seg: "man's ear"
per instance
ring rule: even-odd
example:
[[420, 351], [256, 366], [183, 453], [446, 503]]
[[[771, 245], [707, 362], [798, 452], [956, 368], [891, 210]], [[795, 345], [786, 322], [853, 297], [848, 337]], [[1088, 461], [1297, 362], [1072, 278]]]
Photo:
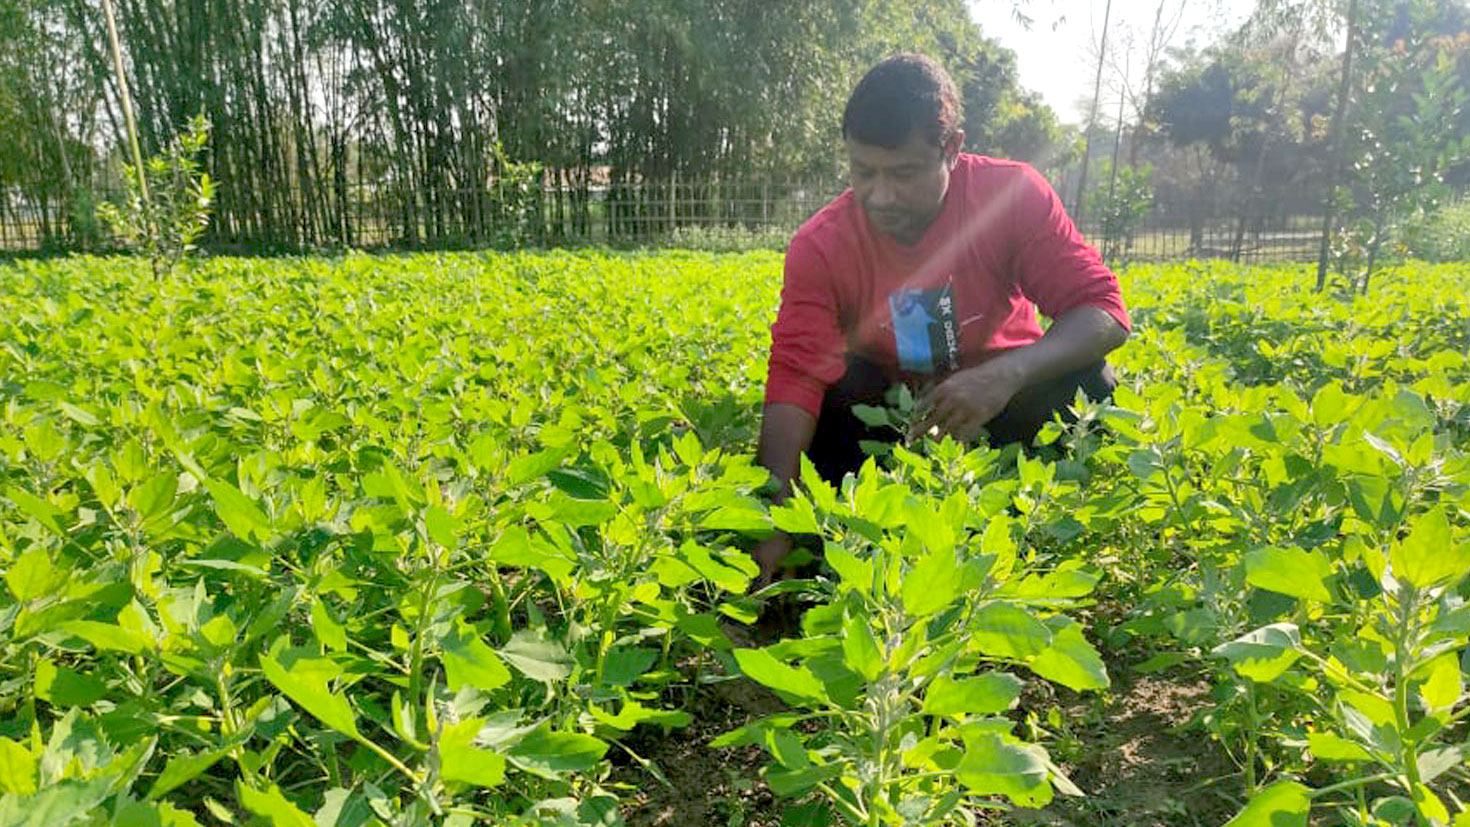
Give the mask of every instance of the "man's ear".
[[952, 171], [958, 163], [958, 156], [964, 144], [964, 134], [962, 130], [956, 130], [945, 144], [943, 149], [946, 165]]

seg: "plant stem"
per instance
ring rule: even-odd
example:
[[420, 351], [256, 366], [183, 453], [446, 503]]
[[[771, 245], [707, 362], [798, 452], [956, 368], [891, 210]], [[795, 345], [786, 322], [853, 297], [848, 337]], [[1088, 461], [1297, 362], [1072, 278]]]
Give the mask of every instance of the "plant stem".
[[1309, 791], [1309, 797], [1316, 798], [1337, 792], [1352, 789], [1360, 789], [1369, 784], [1396, 779], [1401, 775], [1397, 772], [1383, 772], [1375, 775], [1351, 779], [1328, 786]]
[[[1417, 607], [1418, 590], [1413, 586], [1405, 584], [1401, 590], [1399, 627], [1395, 636], [1394, 680], [1394, 712], [1401, 741], [1400, 769], [1408, 778], [1410, 795], [1417, 801], [1422, 784], [1417, 762], [1416, 742], [1409, 738], [1408, 683], [1412, 665], [1408, 644]], [[1418, 816], [1422, 822], [1423, 814], [1421, 810]]]
[[113, 7], [111, 0], [103, 0], [102, 4], [113, 58], [120, 101], [123, 111], [131, 150], [138, 178], [139, 188], [144, 205], [145, 215], [151, 216], [151, 202], [144, 165], [121, 52]]

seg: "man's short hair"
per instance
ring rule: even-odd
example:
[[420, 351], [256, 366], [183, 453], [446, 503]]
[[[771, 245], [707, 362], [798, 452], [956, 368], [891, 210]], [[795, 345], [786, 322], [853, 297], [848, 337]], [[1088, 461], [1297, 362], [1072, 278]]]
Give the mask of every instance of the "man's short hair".
[[902, 147], [916, 131], [928, 143], [942, 148], [956, 132], [961, 122], [960, 99], [952, 77], [937, 62], [921, 54], [901, 53], [887, 58], [869, 70], [853, 90], [844, 110], [842, 124], [842, 137], [864, 144], [891, 149]]

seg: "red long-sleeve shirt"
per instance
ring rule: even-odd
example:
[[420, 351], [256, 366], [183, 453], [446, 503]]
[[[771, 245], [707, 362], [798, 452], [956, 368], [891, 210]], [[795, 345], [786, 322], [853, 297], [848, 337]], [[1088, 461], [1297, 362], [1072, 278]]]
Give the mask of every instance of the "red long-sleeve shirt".
[[787, 250], [781, 304], [773, 329], [765, 402], [794, 404], [818, 416], [825, 391], [844, 375], [846, 353], [859, 355], [899, 375], [939, 374], [980, 363], [999, 352], [1033, 343], [1042, 336], [1037, 309], [1052, 319], [1086, 304], [1103, 309], [1127, 329], [1131, 325], [1115, 278], [1095, 249], [1084, 242], [1049, 183], [1028, 164], [961, 153], [937, 218], [915, 246], [902, 246], [872, 227], [849, 189], [800, 227]]

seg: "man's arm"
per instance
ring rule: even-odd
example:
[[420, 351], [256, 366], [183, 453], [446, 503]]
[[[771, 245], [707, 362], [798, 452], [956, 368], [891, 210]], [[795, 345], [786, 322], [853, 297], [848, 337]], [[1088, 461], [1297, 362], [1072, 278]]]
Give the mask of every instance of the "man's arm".
[[920, 433], [934, 426], [961, 439], [974, 439], [984, 425], [997, 416], [1021, 389], [1050, 380], [1099, 361], [1126, 341], [1129, 333], [1110, 313], [1085, 304], [1060, 315], [1042, 337], [1033, 344], [1008, 351], [972, 368], [957, 372], [938, 385], [924, 399], [929, 411], [919, 426]]
[[[774, 503], [782, 503], [790, 495], [792, 482], [799, 473], [801, 454], [810, 447], [818, 420], [802, 407], [786, 403], [772, 403], [765, 406], [757, 453], [757, 463], [770, 471], [778, 486], [773, 498]], [[761, 569], [757, 587], [770, 583], [774, 578], [781, 560], [790, 552], [792, 544], [790, 536], [779, 530], [775, 535], [757, 546], [751, 553]]]
[[776, 503], [783, 502], [790, 492], [791, 482], [799, 474], [800, 454], [809, 449], [815, 432], [817, 419], [800, 406], [786, 403], [772, 403], [765, 406], [756, 459], [757, 463], [769, 470], [780, 486], [773, 498]]
[[[777, 484], [776, 503], [784, 502], [799, 471], [801, 454], [811, 446], [825, 390], [840, 378], [845, 370], [846, 339], [839, 325], [837, 288], [826, 260], [811, 239], [800, 231], [787, 250], [780, 307], [774, 324], [766, 390], [766, 400], [756, 462], [770, 471]], [[773, 580], [780, 561], [791, 549], [791, 538], [780, 531], [752, 552], [762, 571], [757, 588]]]

